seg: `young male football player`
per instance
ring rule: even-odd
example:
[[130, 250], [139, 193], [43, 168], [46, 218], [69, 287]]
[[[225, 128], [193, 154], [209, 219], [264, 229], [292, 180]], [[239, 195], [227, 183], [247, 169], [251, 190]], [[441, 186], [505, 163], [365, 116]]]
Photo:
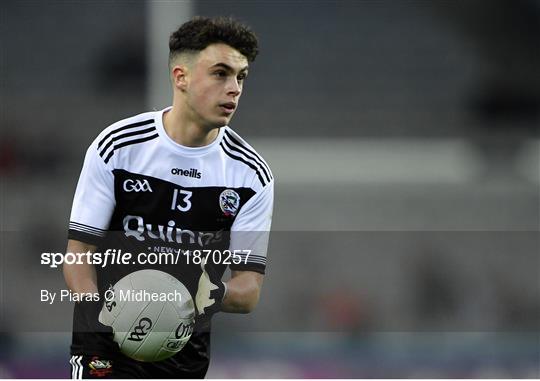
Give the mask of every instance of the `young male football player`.
[[[64, 265], [64, 274], [67, 285], [73, 293], [97, 293], [101, 295], [125, 275], [137, 270], [151, 268], [168, 272], [185, 284], [194, 300], [196, 308], [196, 330], [184, 348], [171, 358], [158, 362], [139, 362], [121, 354], [109, 328], [97, 321], [104, 299], [75, 303], [71, 360], [73, 378], [203, 378], [209, 365], [210, 335], [208, 331], [211, 316], [218, 311], [245, 313], [252, 311], [258, 301], [266, 265], [267, 233], [270, 229], [273, 203], [273, 176], [267, 164], [256, 151], [228, 126], [238, 106], [249, 67], [258, 52], [257, 39], [248, 27], [229, 18], [195, 18], [179, 27], [170, 37], [169, 71], [173, 90], [172, 106], [160, 111], [143, 113], [114, 123], [99, 134], [87, 151], [74, 198], [69, 227], [67, 253], [105, 252], [108, 247], [132, 253], [177, 249], [189, 251], [207, 249], [238, 251], [241, 261], [226, 262], [227, 255], [215, 256], [205, 266], [190, 264], [188, 254], [180, 264], [161, 263], [99, 266], [91, 263]], [[231, 268], [231, 278], [224, 284], [221, 279], [227, 267]]]

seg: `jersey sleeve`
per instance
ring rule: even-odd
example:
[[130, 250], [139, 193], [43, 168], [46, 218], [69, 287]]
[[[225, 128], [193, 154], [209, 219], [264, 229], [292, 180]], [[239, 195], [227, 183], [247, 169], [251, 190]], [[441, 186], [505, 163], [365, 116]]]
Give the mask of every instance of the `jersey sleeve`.
[[73, 202], [69, 225], [68, 238], [95, 245], [99, 245], [102, 239], [105, 235], [109, 226], [110, 220], [115, 207], [114, 186], [114, 180], [112, 169], [108, 167], [98, 153], [96, 140], [87, 150], [82, 170], [78, 182]]
[[231, 238], [230, 249], [233, 255], [236, 260], [230, 266], [231, 270], [246, 271], [255, 271], [264, 274], [266, 268], [267, 250], [273, 210], [274, 182], [272, 181], [256, 194], [242, 207], [231, 228]]

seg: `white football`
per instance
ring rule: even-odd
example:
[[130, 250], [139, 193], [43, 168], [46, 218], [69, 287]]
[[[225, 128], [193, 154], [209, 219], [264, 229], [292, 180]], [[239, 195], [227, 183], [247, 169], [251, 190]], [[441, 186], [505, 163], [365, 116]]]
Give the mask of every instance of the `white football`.
[[147, 362], [160, 361], [172, 356], [181, 350], [189, 340], [193, 331], [195, 314], [194, 303], [188, 290], [180, 281], [171, 275], [158, 270], [140, 270], [127, 275], [106, 291], [104, 295], [105, 302], [99, 315], [99, 320], [102, 324], [112, 327], [114, 334], [114, 340], [119, 346], [121, 352], [133, 359]]

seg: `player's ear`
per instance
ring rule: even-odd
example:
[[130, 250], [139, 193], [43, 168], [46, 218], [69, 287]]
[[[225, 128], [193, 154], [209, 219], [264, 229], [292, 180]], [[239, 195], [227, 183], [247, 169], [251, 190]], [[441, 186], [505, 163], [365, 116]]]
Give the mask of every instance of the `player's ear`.
[[187, 84], [187, 72], [188, 70], [186, 66], [182, 65], [177, 65], [173, 67], [172, 72], [172, 78], [174, 87], [177, 88], [182, 91], [186, 90]]

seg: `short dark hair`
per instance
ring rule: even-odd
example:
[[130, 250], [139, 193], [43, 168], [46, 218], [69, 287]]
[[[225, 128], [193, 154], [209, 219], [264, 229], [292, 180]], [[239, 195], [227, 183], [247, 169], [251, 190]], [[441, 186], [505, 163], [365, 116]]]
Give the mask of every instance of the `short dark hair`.
[[207, 17], [195, 17], [180, 26], [176, 31], [171, 34], [169, 41], [169, 63], [173, 60], [176, 55], [185, 52], [197, 52], [203, 50], [208, 46], [215, 43], [224, 43], [234, 48], [247, 58], [249, 62], [253, 62], [258, 54], [258, 39], [251, 29], [247, 26], [229, 17], [205, 18]]

